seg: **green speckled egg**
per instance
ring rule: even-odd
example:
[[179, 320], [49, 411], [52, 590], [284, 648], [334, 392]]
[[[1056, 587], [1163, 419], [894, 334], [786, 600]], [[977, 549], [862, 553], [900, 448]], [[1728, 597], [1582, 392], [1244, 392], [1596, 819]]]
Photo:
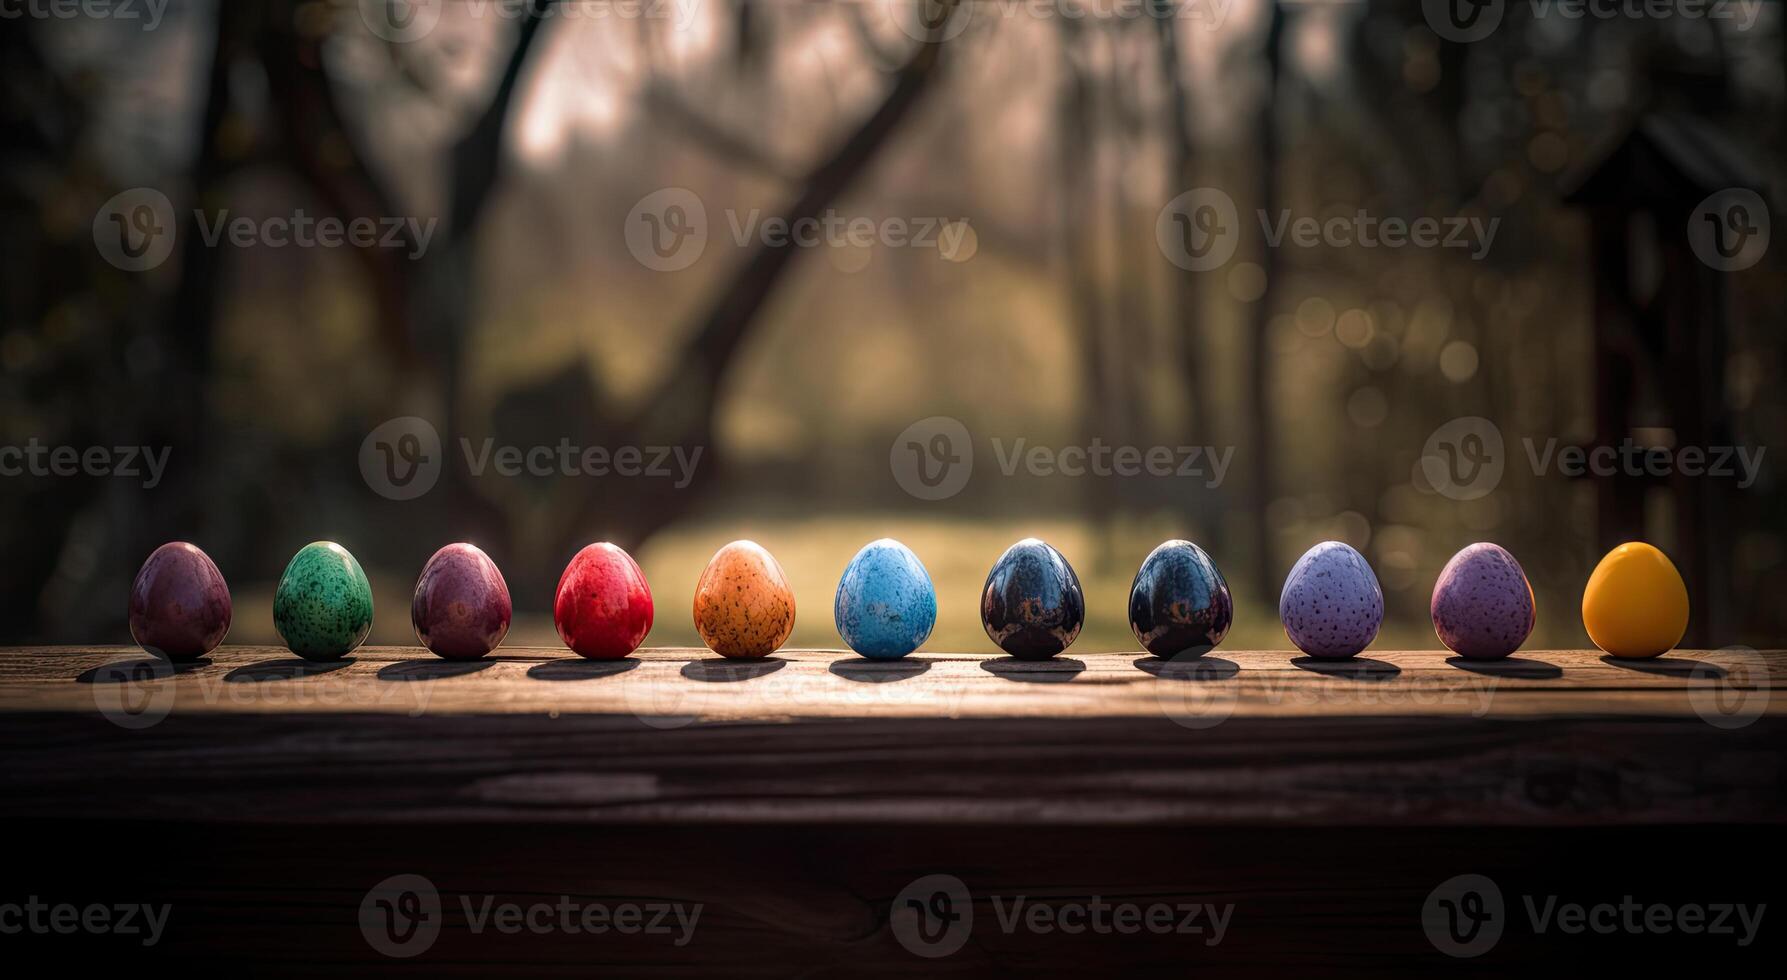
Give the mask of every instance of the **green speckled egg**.
[[332, 542], [320, 541], [305, 546], [290, 561], [280, 581], [274, 599], [274, 626], [292, 652], [310, 661], [338, 660], [358, 647], [369, 633], [374, 615], [370, 583], [360, 565], [346, 549]]

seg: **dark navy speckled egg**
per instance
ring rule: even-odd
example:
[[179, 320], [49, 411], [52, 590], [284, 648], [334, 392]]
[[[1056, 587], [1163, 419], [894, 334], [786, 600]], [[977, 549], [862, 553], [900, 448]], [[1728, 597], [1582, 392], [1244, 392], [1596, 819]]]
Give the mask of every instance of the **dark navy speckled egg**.
[[1351, 657], [1366, 649], [1375, 638], [1383, 621], [1384, 601], [1379, 582], [1363, 555], [1345, 543], [1330, 540], [1314, 546], [1301, 557], [1287, 577], [1281, 595], [1279, 611], [1288, 639], [1310, 657], [1336, 659]]
[[1190, 541], [1170, 540], [1157, 547], [1143, 562], [1132, 585], [1129, 603], [1130, 624], [1136, 637], [1145, 649], [1156, 656], [1168, 658], [1183, 654], [1200, 655], [1220, 644], [1232, 624], [1233, 606], [1227, 583], [1208, 554]]
[[1056, 656], [1072, 644], [1084, 624], [1085, 608], [1081, 584], [1068, 562], [1057, 550], [1036, 538], [1027, 538], [1011, 546], [993, 566], [986, 581], [981, 602], [982, 623], [990, 638], [1005, 652], [1016, 658], [1038, 660]]
[[1431, 614], [1436, 634], [1445, 646], [1468, 659], [1495, 659], [1509, 656], [1525, 642], [1535, 625], [1536, 615], [1533, 592], [1521, 566], [1509, 552], [1494, 543], [1479, 542], [1462, 549], [1446, 565], [1436, 582], [1431, 603]]
[[926, 569], [913, 551], [896, 540], [883, 538], [868, 544], [850, 561], [840, 580], [834, 602], [834, 617], [839, 634], [850, 648], [867, 659], [890, 659], [902, 657], [916, 650], [929, 636], [935, 624], [937, 609], [934, 587]]

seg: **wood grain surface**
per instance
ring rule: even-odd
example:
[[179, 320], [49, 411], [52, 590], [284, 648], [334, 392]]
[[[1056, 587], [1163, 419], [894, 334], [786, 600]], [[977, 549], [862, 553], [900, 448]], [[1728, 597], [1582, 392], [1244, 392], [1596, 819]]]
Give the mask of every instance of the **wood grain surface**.
[[923, 653], [895, 661], [870, 661], [837, 651], [786, 650], [763, 660], [728, 660], [698, 649], [655, 649], [618, 661], [587, 661], [559, 649], [503, 649], [500, 656], [469, 662], [446, 662], [420, 648], [366, 647], [341, 662], [316, 664], [271, 647], [225, 647], [203, 662], [175, 667], [146, 658], [134, 648], [106, 648], [17, 648], [0, 650], [0, 712], [45, 711], [124, 715], [294, 713], [610, 715], [662, 720], [671, 728], [687, 722], [771, 722], [823, 718], [1141, 718], [1179, 720], [1192, 727], [1233, 717], [1356, 716], [1507, 718], [1577, 716], [1680, 717], [1787, 713], [1787, 697], [1773, 696], [1787, 681], [1787, 651], [1678, 651], [1660, 659], [1624, 661], [1585, 651], [1524, 651], [1509, 660], [1471, 663], [1439, 651], [1371, 652], [1349, 661], [1318, 661], [1285, 651], [1222, 651], [1172, 662], [1136, 653], [1089, 653], [1036, 662], [978, 655]]
[[1469, 665], [1432, 652], [1382, 652], [1333, 666], [1279, 652], [1231, 652], [1175, 665], [1132, 654], [1088, 654], [1041, 664], [935, 653], [888, 665], [825, 651], [788, 651], [763, 662], [727, 662], [698, 650], [656, 650], [610, 664], [525, 649], [471, 665], [441, 661], [412, 648], [365, 649], [344, 665], [311, 665], [267, 648], [227, 648], [203, 664], [172, 671], [125, 649], [10, 649], [0, 655], [0, 759], [8, 782], [0, 816], [45, 819], [110, 816], [259, 823], [575, 822], [995, 824], [1036, 819], [1091, 825], [1265, 824], [1482, 826], [1779, 822], [1784, 816], [1782, 652], [1686, 652], [1628, 665], [1583, 652], [1533, 651], [1496, 665]]
[[[1787, 720], [1777, 682], [1787, 663], [1781, 651], [1678, 652], [1660, 660], [1626, 664], [1581, 651], [1530, 651], [1502, 664], [1468, 665], [1436, 652], [1380, 652], [1343, 664], [1316, 664], [1285, 652], [1236, 651], [1169, 665], [1132, 653], [1087, 653], [1042, 664], [941, 653], [880, 665], [833, 651], [787, 651], [758, 663], [725, 662], [701, 650], [652, 650], [620, 663], [583, 662], [558, 650], [509, 650], [491, 661], [457, 665], [408, 648], [366, 648], [342, 665], [310, 665], [272, 648], [231, 648], [177, 671], [121, 647], [0, 650], [0, 826], [17, 842], [0, 887], [0, 903], [141, 903], [166, 910], [166, 933], [152, 949], [133, 936], [41, 931], [7, 936], [7, 948], [86, 969], [236, 967], [260, 975], [565, 973], [816, 976], [1112, 973], [1239, 976], [1502, 974], [1588, 957], [1604, 969], [1645, 971], [1661, 957], [1689, 957], [1705, 971], [1747, 970], [1779, 961], [1781, 931], [1768, 919], [1756, 943], [1685, 934], [1582, 936], [1536, 926], [1526, 901], [1766, 903], [1772, 881], [1758, 863], [1787, 819]], [[478, 909], [564, 903], [608, 909], [669, 904], [702, 913], [687, 935], [492, 928]], [[1504, 936], [1480, 959], [1451, 959], [1424, 918], [1439, 887], [1461, 875], [1486, 875], [1500, 890]], [[1091, 904], [1223, 909], [1225, 932], [1072, 933], [1051, 925]], [[936, 875], [960, 886], [961, 945], [940, 959], [901, 932], [900, 910], [935, 893]], [[369, 913], [396, 883], [439, 900], [427, 940], [395, 958]], [[1043, 924], [1011, 917], [1017, 900], [1046, 907]]]

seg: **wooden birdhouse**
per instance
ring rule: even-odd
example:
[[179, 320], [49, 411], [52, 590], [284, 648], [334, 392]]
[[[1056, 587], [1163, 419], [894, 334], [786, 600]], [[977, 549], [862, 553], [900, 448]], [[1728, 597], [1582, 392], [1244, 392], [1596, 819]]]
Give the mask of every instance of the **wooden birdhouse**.
[[1700, 119], [1682, 114], [1654, 113], [1640, 117], [1595, 164], [1567, 183], [1566, 202], [1587, 212], [1591, 229], [1591, 262], [1594, 279], [1594, 447], [1643, 446], [1641, 473], [1623, 463], [1618, 475], [1589, 476], [1595, 486], [1598, 541], [1603, 551], [1627, 540], [1651, 540], [1673, 556], [1688, 583], [1692, 612], [1686, 646], [1717, 644], [1733, 624], [1730, 575], [1736, 479], [1684, 474], [1677, 453], [1683, 447], [1731, 447], [1734, 439], [1725, 388], [1729, 328], [1728, 291], [1731, 273], [1715, 266], [1730, 264], [1701, 257], [1715, 228], [1697, 226], [1710, 198], [1733, 191], [1756, 192], [1763, 186], [1724, 136]]

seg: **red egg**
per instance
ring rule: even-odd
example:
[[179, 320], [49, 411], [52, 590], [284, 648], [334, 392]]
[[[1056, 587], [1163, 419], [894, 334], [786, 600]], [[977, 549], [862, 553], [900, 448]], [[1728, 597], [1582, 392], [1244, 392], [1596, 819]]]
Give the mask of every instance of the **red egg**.
[[505, 580], [493, 560], [475, 545], [455, 542], [440, 549], [426, 564], [416, 584], [412, 605], [412, 623], [419, 641], [432, 652], [448, 660], [473, 660], [487, 655], [501, 643], [512, 622], [512, 601]]
[[554, 622], [564, 643], [577, 654], [592, 659], [618, 659], [626, 656], [639, 647], [652, 627], [654, 608], [650, 591], [641, 569], [627, 552], [611, 543], [603, 542], [586, 546], [568, 564], [559, 582], [554, 603]]
[[128, 602], [128, 619], [132, 637], [147, 652], [172, 661], [192, 661], [204, 656], [220, 645], [228, 631], [232, 616], [232, 603], [227, 585], [216, 565], [200, 548], [186, 542], [171, 542], [156, 549], [145, 562], [134, 581]]

